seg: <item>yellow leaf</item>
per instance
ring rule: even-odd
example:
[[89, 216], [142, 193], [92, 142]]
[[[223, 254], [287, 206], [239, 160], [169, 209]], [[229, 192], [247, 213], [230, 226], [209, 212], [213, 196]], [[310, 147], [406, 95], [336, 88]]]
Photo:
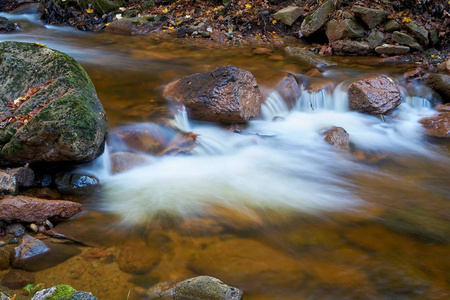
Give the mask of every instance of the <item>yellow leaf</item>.
[[432, 53], [431, 58], [435, 58], [435, 54], [434, 56]]
[[39, 43], [35, 42], [34, 45], [37, 46], [42, 47], [46, 47], [46, 45], [44, 44]]
[[95, 11], [91, 8], [87, 8], [89, 9], [86, 9], [86, 12], [89, 14], [91, 14]]
[[176, 25], [180, 25], [183, 21], [178, 21], [177, 20]]
[[230, 28], [228, 28], [228, 32], [230, 32], [230, 33], [234, 31]]
[[251, 4], [247, 4], [244, 6], [248, 9], [250, 9], [252, 7]]
[[110, 25], [112, 23], [106, 23], [105, 25], [106, 27]]
[[170, 26], [169, 28], [168, 26], [168, 30], [174, 30], [174, 27]]
[[274, 26], [277, 22], [277, 20], [273, 20], [272, 23]]
[[162, 11], [162, 13], [167, 13], [168, 12], [168, 8], [164, 8]]
[[402, 20], [403, 23], [408, 23], [412, 21], [413, 20], [409, 17], [404, 17]]

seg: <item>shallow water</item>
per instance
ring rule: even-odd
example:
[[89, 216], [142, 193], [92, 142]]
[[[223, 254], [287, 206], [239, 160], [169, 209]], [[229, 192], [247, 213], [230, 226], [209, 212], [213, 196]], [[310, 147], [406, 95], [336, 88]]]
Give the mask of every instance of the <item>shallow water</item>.
[[[380, 65], [376, 59], [339, 59], [340, 67], [327, 70], [320, 78], [308, 77], [311, 86], [327, 86], [316, 94], [304, 90], [291, 111], [272, 90], [285, 75], [306, 73], [307, 68], [287, 59], [253, 55], [251, 48], [220, 48], [183, 41], [79, 32], [67, 27], [44, 26], [33, 16], [7, 16], [24, 25], [18, 33], [0, 36], [0, 41], [16, 40], [42, 43], [72, 55], [84, 66], [93, 81], [107, 113], [111, 132], [120, 127], [146, 128], [162, 118], [173, 118], [173, 106], [161, 96], [165, 84], [186, 75], [232, 64], [250, 71], [254, 74], [266, 99], [261, 120], [252, 121], [238, 134], [217, 125], [194, 122], [180, 111], [173, 121], [179, 128], [199, 135], [196, 146], [190, 156], [148, 157], [149, 164], [115, 176], [108, 172], [109, 152], [92, 164], [80, 167], [79, 172], [91, 172], [101, 179], [103, 186], [94, 197], [81, 200], [89, 212], [74, 221], [57, 224], [57, 229], [84, 244], [65, 245], [79, 250], [81, 254], [70, 254], [58, 264], [55, 257], [43, 257], [40, 265], [35, 267], [36, 283], [54, 284], [67, 283], [78, 289], [90, 291], [101, 299], [128, 299], [141, 299], [140, 292], [160, 281], [184, 279], [198, 275], [211, 275], [244, 290], [246, 299], [446, 299], [450, 296], [450, 185], [449, 141], [427, 139], [417, 121], [422, 117], [433, 113], [432, 107], [438, 99], [422, 86], [406, 87], [400, 75], [413, 65]], [[346, 89], [351, 81], [369, 74], [387, 74], [401, 85], [404, 102], [390, 119], [385, 120], [348, 111]], [[352, 145], [351, 152], [338, 151], [324, 142], [321, 133], [330, 126], [342, 126], [348, 131]]]

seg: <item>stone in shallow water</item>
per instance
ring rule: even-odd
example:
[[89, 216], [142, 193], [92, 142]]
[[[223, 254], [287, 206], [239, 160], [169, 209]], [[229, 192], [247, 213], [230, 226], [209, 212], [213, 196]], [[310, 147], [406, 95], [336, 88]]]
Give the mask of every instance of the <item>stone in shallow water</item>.
[[407, 46], [393, 45], [386, 44], [383, 44], [383, 45], [376, 47], [375, 50], [378, 54], [395, 55], [400, 55], [408, 53], [410, 50], [411, 49]]
[[34, 283], [35, 279], [35, 275], [32, 273], [20, 270], [12, 270], [4, 276], [1, 282], [2, 285], [11, 289], [20, 289], [27, 285], [27, 284]]
[[291, 57], [298, 60], [308, 66], [312, 66], [317, 68], [319, 69], [327, 67], [336, 65], [336, 63], [334, 63], [322, 57], [300, 47], [293, 47], [289, 46], [285, 48], [285, 50], [286, 54]]
[[349, 140], [349, 135], [347, 131], [344, 128], [340, 127], [332, 127], [332, 128], [328, 130], [323, 133], [325, 141], [334, 147], [345, 150], [349, 150], [350, 149]]
[[95, 177], [90, 175], [76, 174], [58, 174], [55, 178], [55, 183], [57, 188], [60, 193], [66, 194], [85, 195], [93, 193], [99, 185], [99, 180]]
[[4, 17], [0, 17], [0, 33], [5, 33], [13, 31], [16, 27], [15, 24], [10, 21], [6, 18]]
[[22, 268], [26, 261], [36, 256], [47, 252], [50, 250], [45, 244], [45, 243], [39, 240], [28, 235], [26, 235], [22, 238], [22, 242], [14, 250], [12, 261], [12, 266], [15, 268]]
[[419, 121], [423, 126], [427, 135], [440, 138], [450, 138], [450, 112], [443, 112], [431, 117], [424, 118]]

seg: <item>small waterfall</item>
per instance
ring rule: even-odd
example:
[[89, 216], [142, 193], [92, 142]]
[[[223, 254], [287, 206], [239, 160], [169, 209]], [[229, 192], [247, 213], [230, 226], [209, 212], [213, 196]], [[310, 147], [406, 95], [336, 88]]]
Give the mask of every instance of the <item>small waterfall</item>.
[[424, 98], [417, 96], [409, 96], [405, 97], [405, 103], [409, 104], [411, 107], [420, 111], [420, 110], [424, 110], [431, 109], [432, 107], [432, 105], [430, 101]]
[[311, 93], [303, 89], [300, 97], [297, 101], [295, 106], [295, 110], [302, 112], [306, 112], [329, 111], [344, 112], [348, 110], [348, 99], [347, 92], [343, 90], [342, 83], [336, 87], [331, 94], [327, 89], [322, 89], [317, 92]]
[[172, 120], [172, 125], [173, 125], [180, 130], [185, 132], [189, 132], [191, 131], [191, 127], [189, 121], [187, 110], [185, 106], [181, 104], [179, 104], [176, 109], [176, 113], [173, 122]]
[[268, 95], [263, 104], [261, 108], [262, 116], [264, 120], [273, 120], [274, 117], [285, 117], [289, 114], [289, 110], [284, 100], [281, 96], [277, 91], [273, 91]]

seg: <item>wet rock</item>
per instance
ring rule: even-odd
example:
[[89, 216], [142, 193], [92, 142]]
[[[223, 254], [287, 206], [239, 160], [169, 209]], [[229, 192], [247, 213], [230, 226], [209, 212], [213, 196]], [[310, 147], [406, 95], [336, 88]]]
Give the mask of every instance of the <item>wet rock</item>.
[[392, 19], [385, 23], [385, 30], [388, 32], [400, 31], [401, 30], [401, 26], [396, 20]]
[[4, 270], [9, 268], [10, 266], [10, 251], [4, 247], [1, 247], [0, 250], [0, 270]]
[[439, 94], [442, 96], [444, 102], [450, 102], [450, 75], [438, 74], [431, 74], [428, 76], [426, 76], [425, 80], [426, 84]]
[[41, 223], [50, 218], [70, 218], [79, 213], [83, 210], [82, 205], [78, 203], [67, 201], [54, 200], [50, 201], [26, 196], [7, 196], [0, 199], [0, 220], [8, 221], [12, 221]]
[[434, 137], [445, 138], [450, 138], [450, 112], [444, 112], [438, 114], [431, 117], [424, 118], [419, 121], [425, 129], [425, 133], [430, 136]]
[[268, 48], [266, 48], [260, 47], [262, 48], [257, 48], [252, 51], [252, 53], [259, 55], [265, 55], [273, 53], [273, 50]]
[[293, 76], [289, 76], [285, 78], [275, 87], [274, 91], [276, 91], [284, 101], [287, 105], [289, 109], [293, 108], [294, 107], [297, 100], [300, 96], [301, 95], [301, 91], [297, 81]]
[[370, 52], [370, 48], [369, 43], [364, 41], [346, 40], [339, 40], [331, 43], [333, 50], [336, 55], [365, 55], [369, 53]]
[[42, 13], [44, 9], [42, 3], [26, 3], [22, 5], [21, 5], [10, 12], [12, 14], [40, 14]]
[[397, 31], [395, 31], [392, 36], [392, 41], [399, 44], [409, 46], [409, 47], [417, 50], [422, 51], [424, 50], [423, 46], [422, 46], [418, 43], [416, 39], [407, 34]]
[[15, 195], [18, 193], [18, 187], [17, 182], [15, 177], [5, 172], [0, 170], [0, 191], [1, 193], [5, 193]]
[[38, 190], [37, 191], [36, 196], [39, 198], [53, 200], [59, 199], [61, 198], [61, 194], [56, 190], [51, 188], [45, 187]]
[[321, 69], [327, 67], [336, 65], [336, 64], [322, 57], [311, 52], [312, 51], [305, 50], [300, 47], [293, 47], [289, 46], [285, 48], [285, 50], [286, 54], [291, 57], [296, 59], [308, 66], [317, 67], [315, 68]]
[[443, 72], [449, 73], [450, 75], [450, 57], [449, 57], [441, 63], [438, 67], [438, 71]]
[[19, 223], [14, 223], [16, 224], [12, 224], [7, 227], [5, 232], [8, 234], [12, 235], [17, 237], [22, 236], [24, 235], [26, 231], [24, 226], [23, 225]]
[[302, 15], [306, 12], [298, 6], [290, 6], [280, 10], [274, 14], [273, 13], [273, 18], [276, 20], [280, 21], [284, 24], [290, 26]]
[[41, 290], [36, 292], [36, 293], [32, 298], [32, 300], [36, 300], [57, 299], [65, 299], [69, 300], [73, 298], [72, 297], [76, 292], [77, 291], [70, 286], [65, 284], [61, 284], [50, 288]]
[[386, 76], [374, 76], [365, 79], [359, 80], [351, 84], [348, 91], [350, 109], [359, 112], [373, 114], [384, 114], [389, 112], [399, 106], [402, 102], [400, 90], [397, 84], [390, 78]]
[[331, 129], [327, 130], [323, 133], [324, 137], [324, 140], [331, 145], [335, 147], [340, 149], [349, 150], [350, 148], [349, 135], [345, 129], [341, 127], [332, 127]]
[[238, 300], [242, 299], [243, 293], [242, 291], [236, 288], [228, 286], [218, 279], [210, 276], [200, 276], [188, 279], [176, 284], [163, 282], [163, 283], [158, 284], [147, 291], [146, 295], [148, 299], [159, 299], [163, 300], [180, 299], [197, 299], [220, 300]]
[[12, 270], [4, 276], [1, 283], [4, 286], [11, 289], [21, 289], [28, 284], [33, 283], [34, 283], [35, 279], [35, 275], [32, 273], [20, 270]]
[[112, 172], [115, 173], [121, 173], [146, 164], [147, 162], [148, 164], [148, 159], [142, 155], [137, 154], [129, 152], [116, 152], [111, 155]]
[[92, 295], [92, 293], [81, 291], [77, 291], [76, 293], [71, 296], [69, 300], [98, 300], [98, 298]]
[[6, 18], [4, 17], [0, 17], [0, 33], [5, 33], [10, 32], [16, 29], [16, 25], [10, 21]]
[[384, 34], [380, 31], [376, 30], [372, 30], [368, 37], [368, 41], [370, 49], [374, 49], [379, 46], [383, 44], [384, 40]]
[[157, 30], [158, 30], [161, 25], [161, 22], [157, 21], [155, 16], [142, 16], [144, 17], [139, 17], [125, 18], [117, 19], [110, 23], [110, 25], [104, 30], [107, 32], [125, 35], [143, 35], [148, 34]]
[[96, 177], [90, 175], [61, 173], [56, 175], [55, 179], [56, 189], [63, 194], [83, 195], [87, 195], [92, 193], [99, 187], [100, 183]]
[[4, 115], [4, 120], [0, 127], [0, 138], [2, 147], [0, 153], [0, 165], [22, 165], [33, 162], [49, 163], [60, 162], [84, 162], [92, 160], [103, 152], [105, 138], [107, 127], [105, 114], [102, 106], [96, 95], [95, 87], [82, 67], [72, 58], [60, 52], [39, 45], [17, 42], [2, 42], [0, 46], [0, 81], [4, 84], [0, 85], [0, 110]]
[[410, 23], [406, 23], [404, 26], [409, 33], [420, 42], [423, 46], [427, 47], [429, 44], [428, 36], [428, 32], [424, 27], [416, 25], [414, 22], [408, 22]]
[[164, 91], [164, 97], [171, 100], [184, 104], [188, 110], [190, 117], [197, 120], [227, 123], [243, 123], [254, 117], [258, 116], [262, 102], [262, 97], [256, 80], [250, 72], [232, 66], [230, 67], [220, 67], [214, 70], [210, 73], [205, 73], [190, 75], [167, 85]]
[[364, 31], [363, 27], [356, 22], [350, 19], [345, 19], [339, 20], [333, 19], [327, 23], [326, 34], [330, 42], [331, 42], [345, 38], [358, 38], [364, 36]]
[[446, 103], [448, 104], [441, 104], [436, 106], [435, 110], [441, 112], [450, 112], [450, 103]]
[[121, 246], [119, 256], [118, 254], [117, 261], [120, 269], [125, 272], [135, 274], [144, 274], [148, 272], [156, 266], [160, 260], [160, 251], [154, 248], [146, 246], [144, 242], [128, 242]]
[[164, 155], [169, 155], [188, 154], [194, 149], [197, 136], [197, 135], [191, 132], [186, 133], [184, 132], [178, 132], [170, 141], [167, 145], [165, 149], [159, 154]]
[[383, 11], [381, 10], [368, 8], [360, 6], [353, 6], [352, 9], [356, 17], [360, 18], [367, 26], [370, 29], [372, 29], [382, 22], [389, 16], [389, 12]]
[[393, 55], [402, 55], [407, 53], [411, 50], [410, 49], [408, 46], [392, 45], [387, 44], [383, 44], [383, 45], [376, 47], [375, 50], [378, 54]]
[[21, 187], [30, 187], [34, 185], [35, 181], [35, 176], [34, 172], [31, 168], [27, 167], [18, 167], [20, 168], [7, 169], [3, 171], [9, 174], [15, 178], [18, 186]]
[[24, 265], [27, 260], [47, 252], [51, 250], [45, 245], [45, 243], [39, 240], [28, 235], [25, 235], [22, 239], [21, 243], [15, 248], [13, 254], [11, 263], [14, 268], [20, 268]]
[[329, 0], [324, 3], [315, 11], [304, 19], [301, 25], [301, 32], [304, 37], [308, 37], [321, 28], [326, 22], [330, 13], [331, 13], [337, 8], [338, 1]]

